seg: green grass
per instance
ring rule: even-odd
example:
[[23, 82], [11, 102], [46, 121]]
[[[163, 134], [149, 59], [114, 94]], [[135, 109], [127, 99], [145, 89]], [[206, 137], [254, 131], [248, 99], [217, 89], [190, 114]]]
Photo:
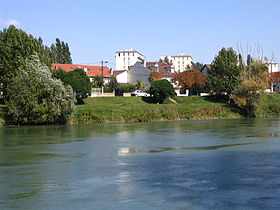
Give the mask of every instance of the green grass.
[[169, 120], [188, 120], [209, 119], [238, 118], [242, 117], [237, 111], [237, 110], [225, 104], [209, 101], [202, 97], [195, 96], [193, 97], [176, 97], [177, 105], [166, 100], [166, 104], [150, 104], [143, 101], [141, 97], [121, 97], [99, 98], [89, 98], [85, 100], [85, 105], [78, 105], [72, 121], [74, 123], [92, 123], [115, 122], [143, 122]]
[[280, 94], [269, 94], [261, 107], [261, 108], [257, 115], [259, 117], [280, 117]]

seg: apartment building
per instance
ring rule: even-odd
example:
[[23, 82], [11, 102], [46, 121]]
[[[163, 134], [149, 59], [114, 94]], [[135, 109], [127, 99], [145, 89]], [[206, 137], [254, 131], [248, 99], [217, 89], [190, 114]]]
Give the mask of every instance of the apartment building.
[[115, 53], [116, 69], [114, 70], [129, 70], [129, 68], [138, 62], [142, 63], [144, 67], [146, 65], [146, 61], [144, 55], [141, 53], [132, 49], [127, 49], [123, 51], [118, 51]]
[[191, 67], [193, 59], [191, 58], [193, 57], [183, 54], [179, 54], [175, 56], [161, 56], [160, 59], [164, 61], [165, 58], [167, 57], [170, 63], [172, 63], [174, 66], [175, 72], [179, 73], [185, 71], [186, 71], [186, 69]]

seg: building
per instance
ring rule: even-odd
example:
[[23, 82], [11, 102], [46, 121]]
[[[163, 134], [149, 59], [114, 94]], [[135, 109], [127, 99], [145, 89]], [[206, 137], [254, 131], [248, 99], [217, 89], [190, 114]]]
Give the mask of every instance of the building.
[[186, 55], [182, 54], [179, 54], [175, 56], [161, 56], [160, 59], [164, 61], [165, 58], [167, 57], [170, 63], [172, 63], [174, 66], [175, 72], [179, 73], [182, 72], [191, 67], [192, 63], [193, 60], [191, 56]]
[[204, 73], [207, 77], [212, 68], [211, 64], [206, 64], [202, 67], [201, 72]]
[[103, 66], [103, 70], [101, 66], [81, 65], [79, 64], [64, 64], [54, 63], [50, 66], [52, 70], [60, 68], [67, 72], [72, 71], [76, 69], [83, 69], [86, 73], [89, 78], [90, 78], [91, 82], [93, 81], [93, 77], [98, 76], [103, 76], [104, 78], [104, 82], [105, 84], [109, 82], [110, 77], [112, 76], [112, 72], [107, 66]]
[[150, 72], [159, 72], [160, 74], [160, 79], [165, 79], [169, 81], [174, 86], [176, 85], [174, 84], [173, 83], [173, 79], [175, 72], [174, 65], [172, 64], [167, 64], [163, 62], [147, 62], [146, 64], [146, 68], [149, 69]]
[[113, 71], [113, 74], [116, 78], [119, 84], [136, 84], [138, 80], [142, 81], [146, 86], [150, 86], [149, 77], [150, 79], [150, 71], [145, 67], [144, 66], [142, 62], [137, 62], [132, 66], [130, 66], [128, 70], [117, 70]]
[[118, 71], [121, 70], [129, 70], [129, 67], [134, 65], [135, 63], [139, 62], [143, 64], [144, 67], [146, 63], [144, 55], [139, 52], [132, 49], [128, 49], [123, 51], [118, 51], [115, 53], [116, 69], [114, 69]]
[[278, 63], [274, 62], [270, 62], [268, 63], [264, 63], [267, 65], [269, 73], [278, 72], [279, 72], [279, 67]]

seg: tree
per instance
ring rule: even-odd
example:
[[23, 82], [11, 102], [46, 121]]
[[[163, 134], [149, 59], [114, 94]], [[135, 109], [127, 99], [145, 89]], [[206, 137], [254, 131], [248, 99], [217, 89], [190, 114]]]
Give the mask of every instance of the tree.
[[136, 85], [135, 85], [138, 90], [145, 90], [146, 89], [146, 85], [140, 80], [137, 80], [137, 81]]
[[175, 93], [174, 88], [172, 85], [169, 81], [164, 79], [165, 80], [157, 80], [152, 82], [150, 89], [150, 93], [153, 97], [155, 102], [158, 103], [163, 103], [166, 98], [171, 97], [177, 94]]
[[191, 90], [189, 91], [193, 93], [197, 93], [201, 92], [202, 88], [204, 88], [207, 82], [207, 78], [205, 74], [201, 72], [183, 72], [179, 73], [174, 76], [174, 80], [178, 82], [178, 85], [182, 87], [183, 88], [187, 88]]
[[49, 49], [49, 53], [52, 60], [52, 63], [58, 63], [67, 64], [71, 64], [72, 62], [71, 53], [68, 44], [62, 41], [61, 42], [59, 38], [56, 38], [56, 41], [54, 45], [53, 43]]
[[76, 94], [76, 96], [80, 96], [83, 98], [87, 98], [91, 93], [91, 83], [89, 78], [86, 74], [86, 72], [82, 69], [76, 69], [73, 71], [67, 72], [63, 78], [62, 81], [66, 84], [71, 86]]
[[18, 29], [15, 26], [11, 25], [7, 29], [5, 28], [0, 34], [0, 83], [3, 84], [4, 92], [4, 96], [6, 91], [5, 89], [10, 80], [16, 73], [20, 66], [24, 66], [27, 60], [31, 58], [32, 55], [37, 55], [40, 61], [45, 65], [50, 66], [51, 60], [48, 52], [43, 44], [42, 38], [36, 39], [32, 35], [28, 34], [22, 30]]
[[92, 86], [98, 88], [99, 88], [103, 86], [104, 86], [104, 77], [102, 76], [95, 76], [93, 77]]
[[268, 70], [267, 66], [259, 61], [254, 61], [250, 56], [250, 62], [247, 62], [247, 66], [241, 69], [241, 73], [239, 77], [240, 85], [236, 86], [234, 90], [230, 96], [235, 102], [239, 107], [243, 109], [248, 117], [256, 117], [257, 110], [259, 107], [262, 101], [266, 97], [265, 91], [268, 85], [269, 79]]
[[229, 94], [239, 85], [240, 68], [238, 64], [238, 57], [235, 51], [231, 48], [225, 49], [227, 48], [222, 48], [222, 49], [215, 58], [213, 62], [212, 63], [212, 69], [209, 74], [209, 81], [212, 89], [217, 92], [225, 92]]
[[203, 63], [197, 62], [196, 63], [192, 62], [191, 61], [191, 66], [188, 67], [190, 68], [185, 70], [196, 72], [200, 72], [204, 65]]
[[42, 124], [65, 123], [70, 118], [74, 108], [75, 97], [71, 86], [64, 86], [60, 80], [53, 78], [48, 67], [42, 63], [40, 61], [38, 56], [32, 56], [27, 62], [26, 64], [19, 68], [19, 69], [11, 79], [7, 87], [7, 113], [5, 117], [8, 124], [26, 125], [29, 124]]
[[64, 76], [65, 78], [66, 72], [61, 68], [56, 68], [58, 69], [54, 69], [52, 72], [53, 77], [58, 79], [63, 80]]
[[169, 65], [172, 64], [172, 61], [167, 58], [169, 57], [166, 56], [163, 61], [165, 63]]
[[162, 79], [162, 75], [164, 75], [160, 72], [151, 72], [150, 75], [149, 81], [152, 82], [156, 80], [158, 80]]
[[111, 92], [112, 90], [112, 92], [118, 89], [119, 85], [119, 83], [117, 81], [116, 77], [111, 77], [109, 83], [108, 82], [108, 86], [110, 90]]

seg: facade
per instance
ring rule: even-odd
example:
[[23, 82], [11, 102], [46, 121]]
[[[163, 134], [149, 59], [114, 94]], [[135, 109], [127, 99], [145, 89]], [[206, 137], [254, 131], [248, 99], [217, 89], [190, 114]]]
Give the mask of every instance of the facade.
[[136, 84], [138, 79], [139, 80], [142, 81], [146, 86], [150, 86], [149, 77], [150, 79], [150, 71], [145, 67], [144, 66], [142, 62], [136, 62], [134, 65], [129, 68], [127, 75], [127, 83], [132, 84]]
[[129, 70], [129, 67], [134, 65], [136, 62], [140, 62], [141, 63], [145, 66], [146, 63], [144, 55], [139, 52], [132, 49], [128, 49], [123, 51], [118, 51], [115, 53], [116, 69], [117, 70]]
[[64, 64], [54, 63], [50, 66], [52, 70], [60, 68], [67, 72], [72, 71], [76, 69], [84, 69], [84, 70], [91, 81], [92, 83], [93, 77], [98, 76], [103, 76], [104, 78], [104, 82], [106, 85], [109, 81], [109, 79], [112, 75], [112, 71], [106, 66], [105, 67], [104, 65], [102, 70], [102, 66], [81, 65], [77, 64]]
[[121, 84], [127, 84], [128, 82], [128, 71], [126, 70], [122, 70], [118, 71], [113, 71], [113, 76], [115, 76], [118, 83]]
[[264, 63], [267, 65], [269, 73], [278, 72], [279, 72], [279, 67], [278, 63], [274, 62], [269, 62], [271, 63]]
[[163, 60], [167, 57], [169, 60], [174, 66], [175, 72], [179, 73], [185, 71], [186, 69], [191, 67], [192, 63], [193, 60], [191, 56], [186, 55], [182, 54], [179, 54], [175, 56], [162, 56], [161, 55], [160, 59]]

